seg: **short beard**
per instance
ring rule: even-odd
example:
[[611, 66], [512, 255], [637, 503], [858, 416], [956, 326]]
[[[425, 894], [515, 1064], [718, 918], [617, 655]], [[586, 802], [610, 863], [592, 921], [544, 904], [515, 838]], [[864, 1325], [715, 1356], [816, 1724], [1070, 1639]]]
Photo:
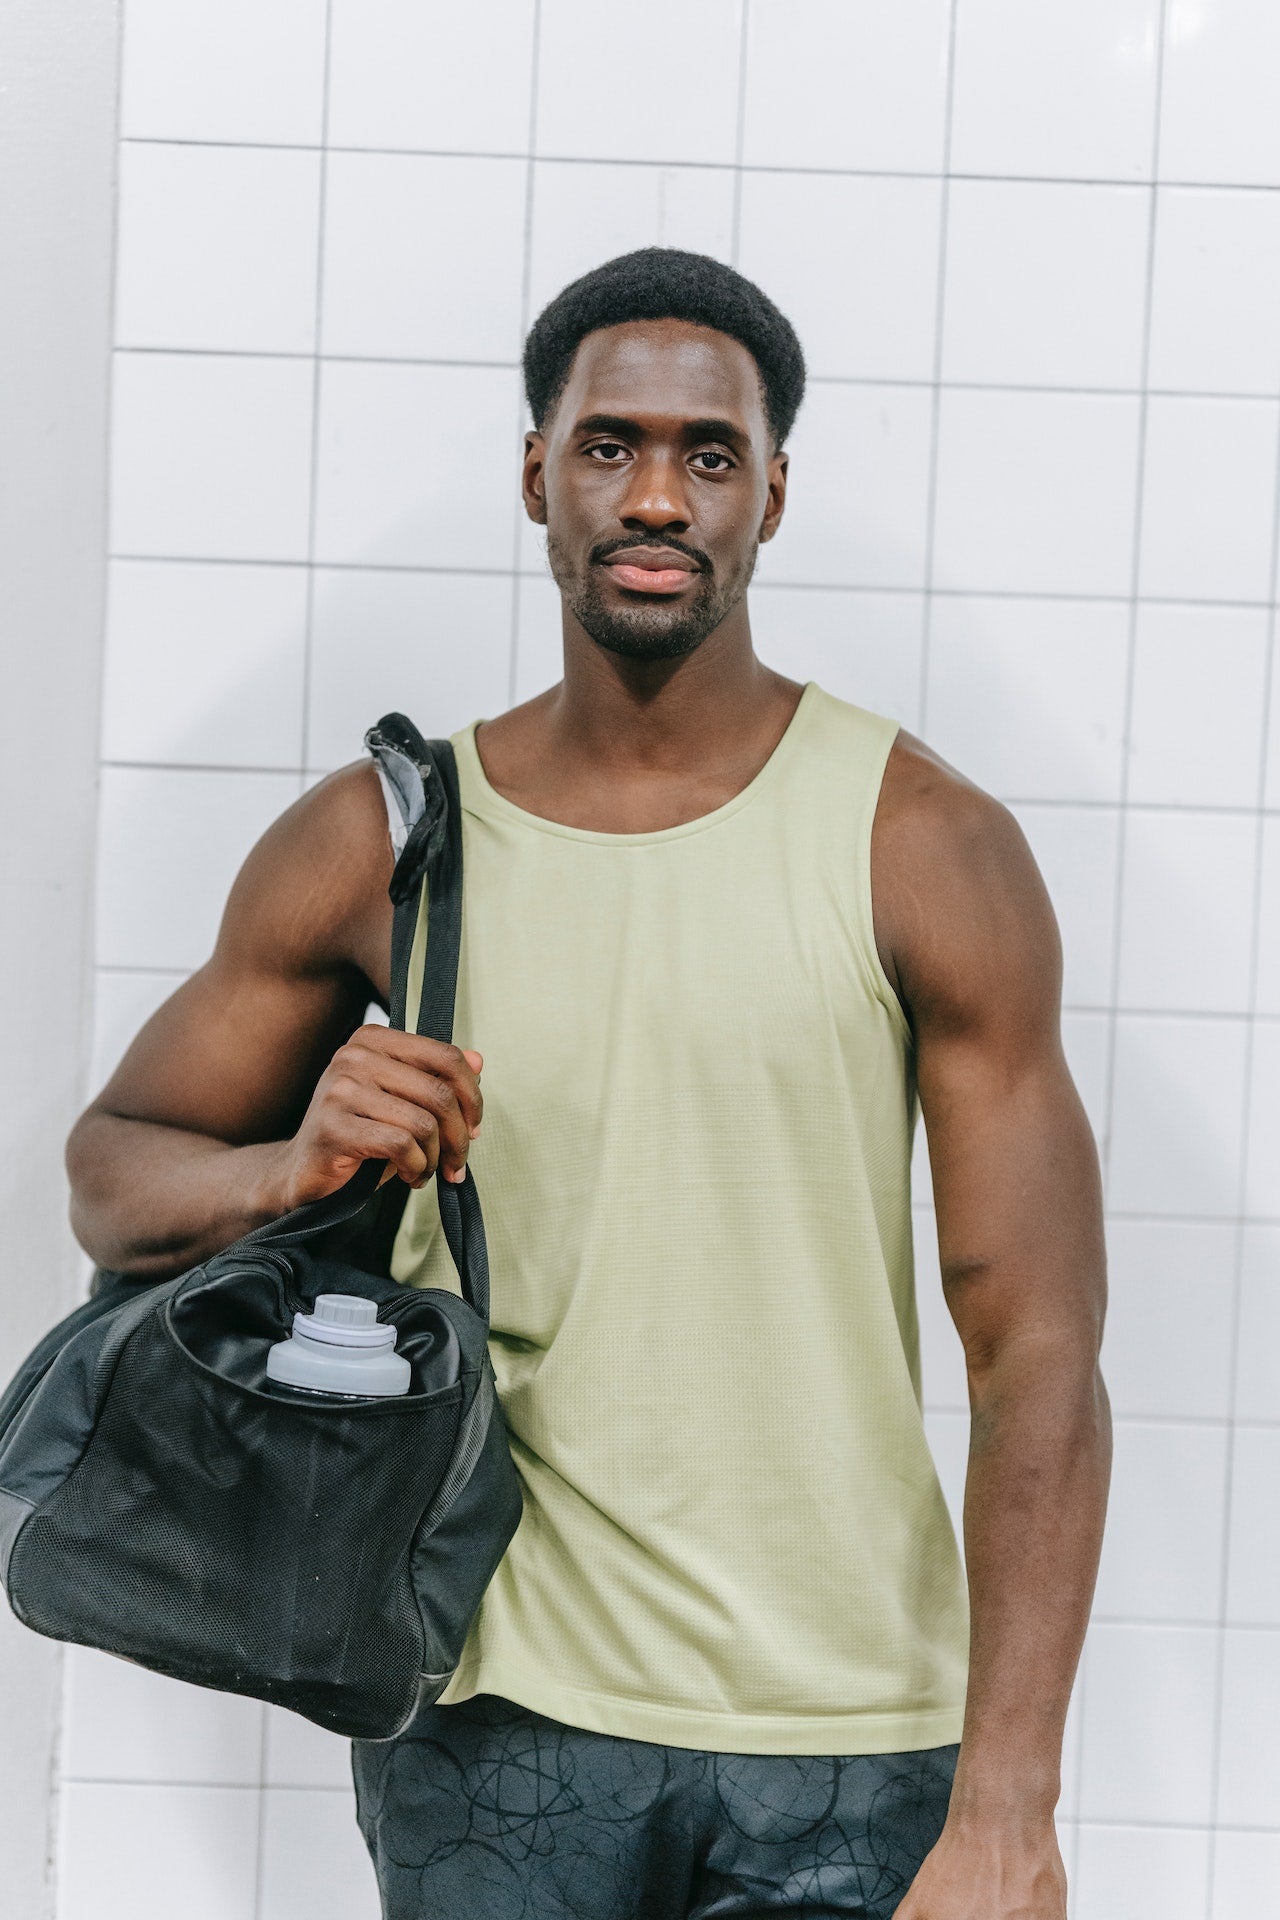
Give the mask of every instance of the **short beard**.
[[657, 598], [619, 605], [606, 605], [596, 573], [589, 562], [585, 577], [577, 573], [551, 534], [547, 540], [547, 561], [566, 607], [593, 641], [614, 654], [635, 659], [663, 659], [681, 657], [694, 651], [720, 624], [744, 594], [755, 566], [756, 548], [752, 550], [744, 578], [718, 587], [712, 574], [703, 572], [693, 597], [681, 596], [677, 604]]

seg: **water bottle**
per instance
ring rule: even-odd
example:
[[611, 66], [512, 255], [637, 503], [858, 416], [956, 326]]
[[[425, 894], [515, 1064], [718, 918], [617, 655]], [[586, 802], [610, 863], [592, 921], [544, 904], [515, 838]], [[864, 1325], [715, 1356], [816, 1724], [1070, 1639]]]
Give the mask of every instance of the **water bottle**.
[[409, 1392], [412, 1374], [408, 1359], [395, 1353], [396, 1327], [378, 1322], [375, 1302], [358, 1296], [332, 1293], [317, 1296], [312, 1313], [295, 1312], [291, 1337], [270, 1347], [266, 1358], [269, 1384], [291, 1398], [295, 1394], [342, 1399], [397, 1396]]

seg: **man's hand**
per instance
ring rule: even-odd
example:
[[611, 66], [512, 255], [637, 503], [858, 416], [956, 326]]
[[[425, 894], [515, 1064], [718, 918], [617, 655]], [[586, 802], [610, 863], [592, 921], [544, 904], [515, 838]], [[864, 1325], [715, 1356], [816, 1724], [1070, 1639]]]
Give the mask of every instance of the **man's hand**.
[[896, 1913], [896, 1920], [1067, 1920], [1067, 1882], [1052, 1818], [1046, 1818], [1029, 1828], [1010, 1831], [988, 1822], [978, 1824], [949, 1819]]
[[411, 1187], [423, 1187], [437, 1169], [451, 1182], [463, 1180], [469, 1142], [479, 1130], [483, 1108], [478, 1076], [483, 1061], [480, 1053], [379, 1025], [361, 1026], [335, 1054], [320, 1078], [295, 1136], [278, 1144], [273, 1161], [263, 1168], [263, 1204], [268, 1213], [282, 1213], [341, 1188], [365, 1159], [384, 1159]]

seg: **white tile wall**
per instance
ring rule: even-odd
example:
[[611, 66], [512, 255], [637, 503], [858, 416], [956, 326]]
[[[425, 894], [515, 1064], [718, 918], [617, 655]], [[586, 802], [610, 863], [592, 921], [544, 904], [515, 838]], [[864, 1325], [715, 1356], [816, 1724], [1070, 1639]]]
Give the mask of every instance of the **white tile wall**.
[[[1045, 10], [1014, 0], [658, 0], [642, 23], [580, 0], [127, 0], [124, 56], [95, 1083], [150, 1012], [207, 953], [236, 863], [307, 779], [357, 754], [363, 727], [392, 705], [445, 732], [549, 685], [559, 674], [559, 600], [517, 500], [520, 336], [564, 281], [629, 246], [674, 243], [738, 261], [795, 317], [815, 376], [794, 438], [789, 521], [762, 557], [753, 610], [763, 658], [899, 718], [1014, 808], [1046, 875], [1064, 929], [1067, 1054], [1104, 1153], [1113, 1279], [1105, 1362], [1117, 1418], [1115, 1497], [1091, 1638], [1070, 1720], [1062, 1811], [1078, 1920], [1248, 1920], [1273, 1911], [1280, 1870], [1280, 1564], [1275, 1547], [1280, 1411], [1280, 675], [1273, 671], [1280, 399], [1280, 123], [1274, 111], [1278, 16], [1253, 0], [1088, 0]], [[343, 1744], [292, 1716], [174, 1685], [79, 1651], [69, 1658], [58, 1920], [358, 1920], [377, 1911]], [[968, 1439], [963, 1354], [944, 1310], [927, 1203], [916, 1212], [928, 1431], [958, 1515]], [[662, 92], [635, 78], [657, 49]]]
[[1028, 177], [1094, 179], [1115, 182], [1147, 179], [1151, 174], [1161, 9], [1159, 0], [1083, 0], [1069, 7], [1030, 9], [1016, 0], [961, 0], [956, 10], [955, 78], [951, 162], [958, 172]]

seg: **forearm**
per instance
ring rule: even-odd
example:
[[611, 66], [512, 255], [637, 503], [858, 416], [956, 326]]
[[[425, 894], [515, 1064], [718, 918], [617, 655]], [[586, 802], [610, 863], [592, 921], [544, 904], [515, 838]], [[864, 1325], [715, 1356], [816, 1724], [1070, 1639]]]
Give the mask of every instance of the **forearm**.
[[982, 1365], [970, 1361], [971, 1435], [964, 1527], [972, 1622], [968, 1701], [951, 1811], [956, 1819], [1033, 1821], [1051, 1813], [1059, 1794], [1062, 1731], [1092, 1600], [1105, 1513], [1111, 1450], [1109, 1407], [1091, 1339], [1023, 1333], [1009, 1338]]
[[286, 1210], [281, 1174], [287, 1142], [234, 1146], [206, 1135], [91, 1110], [78, 1124], [68, 1145], [67, 1161], [72, 1185], [71, 1221], [79, 1243], [100, 1266], [158, 1279], [176, 1275]]

